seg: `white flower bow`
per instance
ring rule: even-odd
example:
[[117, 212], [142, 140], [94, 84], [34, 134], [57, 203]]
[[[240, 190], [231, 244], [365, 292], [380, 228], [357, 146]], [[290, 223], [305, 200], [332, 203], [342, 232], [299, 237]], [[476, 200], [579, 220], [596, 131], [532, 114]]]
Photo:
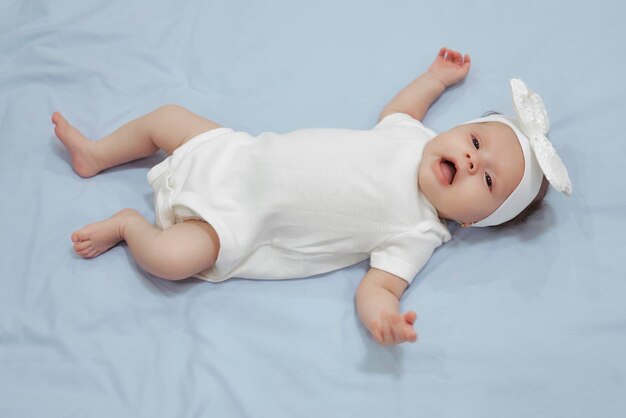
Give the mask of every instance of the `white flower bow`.
[[510, 82], [514, 107], [523, 132], [528, 138], [537, 160], [544, 174], [551, 185], [556, 189], [568, 196], [572, 194], [572, 188], [567, 169], [546, 135], [549, 131], [549, 121], [545, 107], [540, 96], [528, 88], [522, 80], [518, 79], [511, 79]]

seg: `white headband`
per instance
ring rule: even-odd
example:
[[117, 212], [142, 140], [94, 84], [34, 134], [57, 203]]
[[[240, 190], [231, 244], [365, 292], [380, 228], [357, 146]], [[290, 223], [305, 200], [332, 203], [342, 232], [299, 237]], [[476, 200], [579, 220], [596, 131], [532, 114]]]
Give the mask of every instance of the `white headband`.
[[535, 198], [539, 192], [544, 174], [552, 186], [569, 197], [572, 191], [571, 183], [566, 168], [551, 143], [546, 136], [549, 131], [549, 121], [545, 107], [539, 95], [528, 89], [521, 79], [510, 79], [513, 105], [518, 118], [500, 115], [491, 115], [464, 123], [500, 122], [506, 124], [514, 131], [522, 149], [525, 163], [524, 172], [522, 179], [517, 187], [495, 211], [484, 219], [472, 225], [478, 227], [498, 225], [511, 220], [525, 209]]

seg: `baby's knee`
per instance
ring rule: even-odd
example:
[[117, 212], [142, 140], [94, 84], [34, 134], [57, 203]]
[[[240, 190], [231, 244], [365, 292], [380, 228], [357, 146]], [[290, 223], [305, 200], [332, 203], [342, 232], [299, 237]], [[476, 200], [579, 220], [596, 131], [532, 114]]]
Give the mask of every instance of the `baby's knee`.
[[180, 105], [176, 104], [168, 104], [161, 106], [154, 111], [159, 114], [163, 117], [176, 117], [190, 112], [187, 109]]

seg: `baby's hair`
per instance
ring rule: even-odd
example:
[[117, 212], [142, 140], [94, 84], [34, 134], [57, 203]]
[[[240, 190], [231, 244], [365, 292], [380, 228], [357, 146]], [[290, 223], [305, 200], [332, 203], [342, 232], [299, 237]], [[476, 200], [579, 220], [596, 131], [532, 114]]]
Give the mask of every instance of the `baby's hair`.
[[[504, 227], [513, 226], [521, 224], [525, 222], [529, 216], [536, 212], [540, 208], [543, 201], [549, 189], [549, 183], [544, 175], [542, 181], [542, 182], [538, 193], [531, 203], [521, 212], [516, 216], [510, 220], [501, 224], [496, 226], [500, 227]], [[487, 111], [480, 117], [484, 117], [494, 115], [503, 115], [499, 112], [495, 111]]]

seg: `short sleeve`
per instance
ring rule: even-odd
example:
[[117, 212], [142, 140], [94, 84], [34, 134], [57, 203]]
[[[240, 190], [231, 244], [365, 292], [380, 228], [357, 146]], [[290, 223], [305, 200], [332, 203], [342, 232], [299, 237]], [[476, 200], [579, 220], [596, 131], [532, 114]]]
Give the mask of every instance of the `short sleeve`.
[[409, 115], [405, 113], [393, 113], [384, 117], [374, 128], [374, 129], [394, 127], [395, 126], [411, 127], [418, 128], [425, 130], [429, 130], [420, 122]]
[[395, 275], [405, 280], [410, 284], [418, 273], [425, 265], [437, 247], [450, 239], [450, 234], [445, 226], [438, 222], [434, 221], [423, 222], [417, 229], [401, 233], [385, 241], [371, 251], [370, 258], [370, 266], [387, 272]]
[[417, 129], [427, 133], [430, 138], [434, 137], [438, 134], [424, 126], [420, 121], [405, 113], [391, 113], [383, 118], [373, 129], [380, 129], [397, 127]]

